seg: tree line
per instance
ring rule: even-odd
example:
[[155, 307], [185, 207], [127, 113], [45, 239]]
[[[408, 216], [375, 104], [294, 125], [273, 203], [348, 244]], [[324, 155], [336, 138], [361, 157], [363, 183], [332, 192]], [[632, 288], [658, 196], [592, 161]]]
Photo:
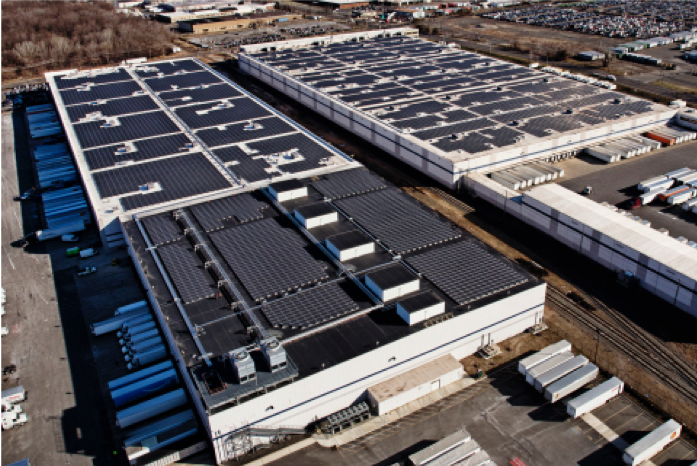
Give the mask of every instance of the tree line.
[[78, 2], [74, 1], [58, 2], [49, 1], [27, 2], [12, 2], [2, 1], [2, 58], [3, 78], [36, 75], [48, 70], [103, 65], [138, 56], [166, 53], [171, 47], [175, 36], [165, 25], [140, 17], [118, 13], [113, 4], [105, 2]]

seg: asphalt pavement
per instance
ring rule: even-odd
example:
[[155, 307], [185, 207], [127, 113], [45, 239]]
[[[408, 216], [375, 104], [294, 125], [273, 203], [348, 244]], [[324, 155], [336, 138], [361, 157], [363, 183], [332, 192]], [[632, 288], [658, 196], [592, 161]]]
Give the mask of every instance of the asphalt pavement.
[[[32, 465], [106, 465], [115, 463], [109, 456], [114, 447], [109, 442], [103, 412], [103, 402], [99, 392], [85, 326], [75, 294], [76, 263], [63, 262], [56, 267], [56, 260], [64, 255], [65, 244], [54, 240], [25, 249], [13, 247], [12, 243], [26, 233], [39, 227], [38, 205], [34, 203], [21, 204], [12, 198], [33, 185], [33, 179], [22, 115], [18, 114], [2, 114], [2, 285], [7, 294], [6, 313], [2, 318], [2, 325], [8, 328], [10, 334], [2, 337], [2, 366], [17, 365], [17, 372], [2, 378], [2, 390], [23, 384], [28, 398], [21, 406], [30, 419], [26, 425], [2, 433], [2, 465], [29, 458]], [[94, 241], [84, 236], [83, 241]]]

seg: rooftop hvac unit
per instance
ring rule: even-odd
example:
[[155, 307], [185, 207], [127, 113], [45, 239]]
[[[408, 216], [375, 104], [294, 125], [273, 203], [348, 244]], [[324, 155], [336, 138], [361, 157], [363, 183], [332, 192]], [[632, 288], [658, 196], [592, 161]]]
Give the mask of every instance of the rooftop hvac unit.
[[241, 385], [242, 384], [250, 381], [256, 379], [256, 372], [254, 362], [249, 352], [244, 348], [240, 348], [229, 352], [229, 358], [231, 363]]
[[272, 373], [283, 369], [287, 366], [287, 358], [285, 350], [276, 337], [272, 337], [261, 341], [261, 349], [269, 365]]

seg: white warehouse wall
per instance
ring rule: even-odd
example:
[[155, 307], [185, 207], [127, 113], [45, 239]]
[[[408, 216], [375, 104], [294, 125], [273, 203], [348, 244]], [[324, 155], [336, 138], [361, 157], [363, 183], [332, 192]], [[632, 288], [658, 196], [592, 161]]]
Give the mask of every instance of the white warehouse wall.
[[466, 186], [479, 196], [514, 216], [535, 227], [557, 240], [608, 268], [617, 271], [629, 271], [637, 277], [642, 287], [680, 309], [697, 317], [697, 284], [685, 277], [679, 277], [668, 267], [644, 256], [621, 243], [605, 237], [584, 224], [565, 215], [557, 212], [529, 197], [524, 198], [515, 191], [511, 190], [480, 174], [472, 174], [466, 178]]
[[524, 331], [542, 320], [546, 288], [546, 284], [542, 283], [535, 287], [510, 296], [488, 305], [422, 330], [412, 335], [377, 348], [370, 352], [268, 393], [208, 417], [218, 462], [228, 459], [226, 446], [230, 440], [230, 433], [249, 425], [269, 426], [278, 425], [304, 426], [348, 406], [365, 397], [366, 390], [376, 384], [442, 356], [450, 354], [458, 360], [472, 354], [483, 346], [495, 341], [501, 341]]

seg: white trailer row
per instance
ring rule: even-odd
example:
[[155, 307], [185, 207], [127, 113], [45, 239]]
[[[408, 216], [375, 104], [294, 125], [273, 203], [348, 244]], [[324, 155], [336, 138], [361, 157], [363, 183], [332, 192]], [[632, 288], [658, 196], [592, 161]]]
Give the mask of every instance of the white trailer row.
[[546, 387], [544, 394], [546, 400], [552, 403], [556, 402], [568, 395], [574, 392], [593, 380], [598, 376], [599, 372], [598, 368], [593, 364], [587, 364], [574, 371], [558, 380]]
[[525, 358], [518, 363], [518, 371], [525, 376], [527, 376], [528, 371], [534, 367], [559, 354], [571, 351], [571, 345], [567, 340], [562, 340], [541, 350], [532, 355]]
[[534, 382], [535, 389], [541, 393], [546, 389], [546, 387], [579, 369], [585, 366], [589, 363], [588, 359], [584, 356], [578, 355], [540, 375]]
[[497, 172], [491, 173], [491, 178], [495, 181], [510, 189], [517, 190], [549, 181], [555, 180], [564, 176], [564, 170], [545, 162], [533, 162]]
[[627, 465], [635, 466], [652, 458], [661, 451], [669, 444], [680, 436], [682, 427], [679, 423], [671, 419], [648, 434], [635, 443], [626, 448], [623, 456], [623, 460]]
[[585, 393], [569, 401], [567, 405], [567, 414], [571, 417], [575, 419], [598, 408], [616, 396], [622, 393], [624, 389], [624, 383], [615, 376], [597, 386]]
[[631, 136], [608, 142], [595, 146], [590, 147], [585, 149], [585, 153], [594, 157], [607, 163], [614, 163], [621, 159], [625, 159], [640, 155], [660, 147], [660, 143], [638, 136]]
[[571, 352], [567, 351], [556, 355], [547, 360], [546, 361], [535, 366], [528, 371], [526, 375], [526, 382], [529, 384], [534, 386], [537, 378], [554, 368], [567, 361], [573, 359], [574, 356]]

